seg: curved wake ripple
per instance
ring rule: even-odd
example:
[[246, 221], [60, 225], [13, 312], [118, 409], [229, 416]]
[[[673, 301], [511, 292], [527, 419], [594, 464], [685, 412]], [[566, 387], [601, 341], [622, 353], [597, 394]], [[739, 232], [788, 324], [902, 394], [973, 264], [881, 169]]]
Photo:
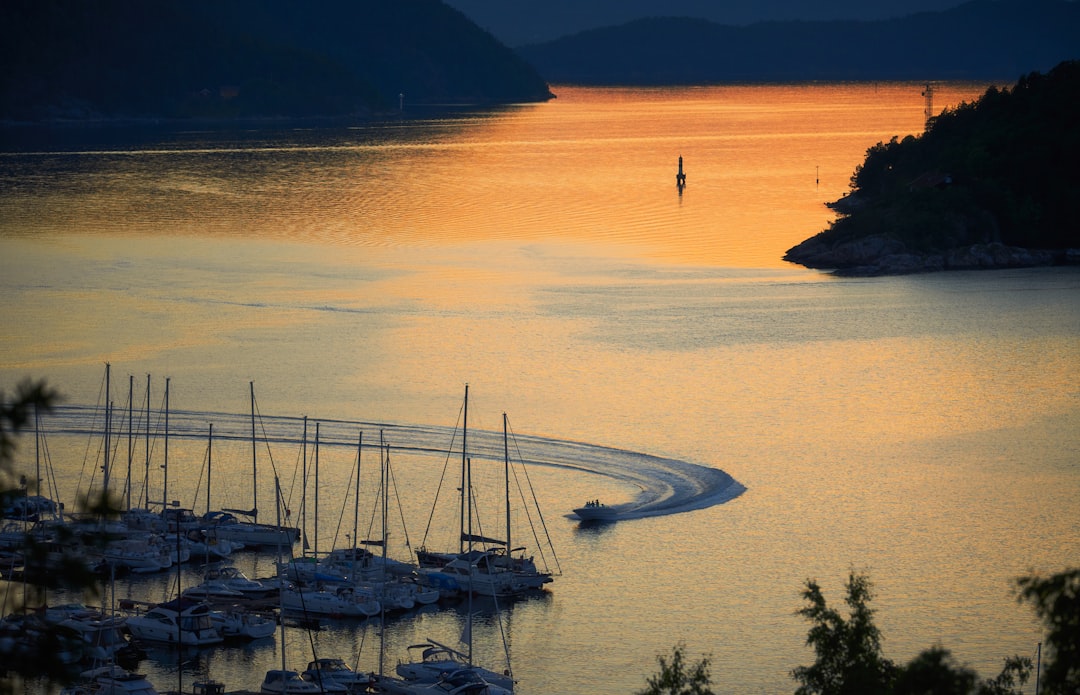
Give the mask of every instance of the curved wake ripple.
[[[722, 470], [680, 460], [579, 442], [514, 434], [514, 452], [528, 452], [528, 459], [517, 455], [514, 460], [522, 464], [566, 468], [600, 475], [637, 488], [638, 492], [633, 501], [612, 506], [620, 520], [666, 515], [702, 509], [727, 502], [741, 495], [747, 489]], [[460, 454], [460, 433], [451, 427], [415, 424], [402, 424], [320, 419], [320, 446], [356, 447], [358, 431], [380, 431], [392, 451], [444, 456], [455, 449]], [[251, 415], [195, 411], [170, 411], [169, 438], [205, 439], [207, 422], [213, 422], [215, 440], [251, 440]], [[53, 411], [49, 431], [54, 434], [96, 436], [101, 434], [104, 419], [99, 408], [84, 406], [60, 406]], [[256, 438], [272, 443], [301, 444], [303, 429], [303, 418], [261, 415], [258, 419]], [[468, 447], [470, 458], [501, 462], [504, 456], [503, 432], [469, 429]]]

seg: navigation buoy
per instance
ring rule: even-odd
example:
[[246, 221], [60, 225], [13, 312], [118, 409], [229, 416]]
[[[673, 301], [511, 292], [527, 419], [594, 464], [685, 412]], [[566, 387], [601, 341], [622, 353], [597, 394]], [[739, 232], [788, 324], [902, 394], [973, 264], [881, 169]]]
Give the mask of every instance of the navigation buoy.
[[686, 185], [686, 176], [683, 170], [683, 157], [680, 155], [678, 159], [678, 172], [676, 175], [676, 181], [677, 185], [680, 189]]

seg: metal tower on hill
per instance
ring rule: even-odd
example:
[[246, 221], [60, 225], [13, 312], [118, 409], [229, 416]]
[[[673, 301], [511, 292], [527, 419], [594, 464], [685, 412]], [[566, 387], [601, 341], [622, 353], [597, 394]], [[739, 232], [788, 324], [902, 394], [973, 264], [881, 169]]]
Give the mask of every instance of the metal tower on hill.
[[922, 96], [925, 98], [924, 117], [924, 127], [929, 127], [929, 124], [934, 115], [933, 108], [933, 98], [934, 88], [931, 83], [926, 83]]

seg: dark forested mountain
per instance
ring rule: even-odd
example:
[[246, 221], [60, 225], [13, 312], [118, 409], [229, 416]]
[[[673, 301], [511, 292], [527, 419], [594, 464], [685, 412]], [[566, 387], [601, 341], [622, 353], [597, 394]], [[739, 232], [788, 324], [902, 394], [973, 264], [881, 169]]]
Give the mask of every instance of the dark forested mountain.
[[1080, 157], [1080, 130], [1075, 126], [1080, 109], [1080, 61], [1066, 61], [1044, 74], [1035, 72], [1023, 77], [1011, 89], [990, 88], [978, 101], [948, 110], [932, 120], [924, 134], [874, 145], [853, 175], [851, 194], [835, 205], [841, 215], [828, 229], [788, 251], [785, 259], [810, 267], [836, 269], [847, 273], [874, 274], [965, 268], [983, 268], [1080, 262], [1080, 173], [1075, 164]]
[[115, 117], [218, 118], [277, 116], [291, 117], [352, 115], [397, 108], [403, 92], [406, 104], [508, 103], [550, 99], [547, 83], [528, 64], [456, 10], [434, 0], [7, 0], [0, 5], [0, 119], [17, 120], [109, 118]]
[[448, 4], [462, 11], [481, 27], [490, 31], [507, 45], [512, 47], [545, 42], [591, 29], [614, 26], [649, 17], [692, 17], [721, 24], [742, 26], [765, 21], [877, 20], [905, 16], [916, 12], [939, 11], [961, 4], [961, 0], [819, 0], [812, 2], [801, 0], [443, 0]]
[[721, 25], [697, 18], [647, 18], [616, 27], [588, 31], [546, 43], [521, 47], [516, 50], [554, 84], [692, 84], [739, 81], [872, 80], [1014, 80], [1030, 71], [1047, 70], [1062, 61], [1080, 57], [1080, 3], [1061, 0], [975, 0], [946, 11], [921, 13], [898, 19], [873, 21], [765, 22], [741, 27]]

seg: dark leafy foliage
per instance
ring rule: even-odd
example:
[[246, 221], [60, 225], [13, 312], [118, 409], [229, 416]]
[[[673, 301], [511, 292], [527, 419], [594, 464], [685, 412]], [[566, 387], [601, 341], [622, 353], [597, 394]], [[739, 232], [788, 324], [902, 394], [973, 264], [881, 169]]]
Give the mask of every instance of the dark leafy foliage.
[[1034, 667], [1031, 658], [1016, 656], [1005, 658], [1003, 669], [997, 677], [984, 681], [978, 689], [978, 695], [1015, 695], [1021, 692], [1020, 688], [1029, 680]]
[[996, 677], [979, 683], [976, 671], [957, 663], [948, 649], [938, 646], [924, 651], [900, 670], [891, 690], [892, 695], [1020, 695], [1018, 688], [1027, 682], [1033, 668], [1030, 658], [1016, 656], [1006, 659], [1002, 672]]
[[1030, 659], [1016, 656], [1006, 659], [1002, 672], [995, 678], [979, 683], [977, 674], [973, 670], [958, 664], [947, 649], [937, 646], [924, 651], [905, 666], [899, 667], [883, 656], [880, 633], [873, 621], [873, 612], [867, 605], [872, 597], [870, 580], [864, 575], [851, 573], [846, 584], [846, 602], [850, 611], [847, 618], [828, 606], [817, 582], [808, 581], [803, 596], [808, 604], [797, 613], [811, 622], [806, 643], [814, 648], [816, 659], [814, 665], [797, 667], [790, 675], [801, 684], [795, 693], [800, 695], [1021, 695], [1017, 688], [1027, 682], [1033, 667]]
[[[60, 527], [45, 541], [30, 529], [26, 534], [21, 550], [25, 579], [18, 605], [7, 604], [4, 618], [7, 628], [17, 630], [18, 636], [0, 656], [0, 693], [15, 692], [18, 678], [35, 678], [45, 676], [56, 683], [64, 684], [73, 681], [78, 673], [78, 664], [64, 662], [56, 657], [61, 653], [75, 653], [84, 647], [83, 637], [65, 625], [46, 622], [33, 608], [44, 604], [49, 590], [62, 588], [92, 596], [96, 595], [99, 577], [75, 554], [71, 553], [71, 547], [89, 542], [86, 538], [76, 539], [70, 528]], [[19, 435], [32, 427], [35, 415], [50, 411], [61, 399], [60, 394], [42, 381], [27, 380], [20, 383], [12, 396], [0, 391], [0, 475], [7, 489], [0, 491], [0, 498], [9, 498], [14, 494], [22, 495], [33, 490], [34, 484], [29, 482], [18, 489], [11, 486], [15, 478], [14, 459]], [[117, 516], [119, 508], [115, 501], [103, 494], [99, 497], [89, 497], [83, 501], [84, 512], [105, 518]], [[91, 541], [104, 546], [107, 538], [99, 537]]]
[[10, 479], [12, 474], [11, 465], [16, 448], [16, 437], [20, 431], [27, 429], [32, 423], [35, 412], [48, 412], [59, 400], [59, 394], [41, 381], [25, 380], [18, 385], [14, 394], [10, 397], [0, 390], [0, 474]]
[[1018, 599], [1032, 604], [1036, 614], [1043, 622], [1047, 629], [1046, 643], [1048, 648], [1042, 676], [1042, 691], [1048, 695], [1074, 694], [1080, 692], [1080, 569], [1072, 569], [1048, 577], [1030, 576], [1017, 579]]
[[949, 651], [942, 647], [934, 647], [923, 652], [908, 664], [898, 675], [892, 689], [893, 695], [925, 695], [931, 693], [935, 695], [968, 695], [974, 687], [977, 677], [974, 671], [957, 664]]
[[670, 662], [662, 654], [657, 658], [661, 671], [647, 679], [648, 687], [637, 694], [639, 695], [713, 695], [709, 668], [711, 660], [709, 656], [703, 656], [701, 660], [689, 666], [685, 663], [685, 645], [679, 644], [674, 647]]
[[809, 580], [802, 595], [808, 604], [797, 613], [812, 623], [807, 638], [807, 645], [814, 647], [816, 662], [808, 667], [801, 666], [793, 670], [792, 677], [801, 683], [796, 695], [870, 695], [887, 693], [896, 672], [896, 666], [882, 655], [880, 632], [872, 620], [874, 611], [867, 606], [872, 597], [871, 584], [867, 576], [851, 573], [846, 584], [846, 603], [850, 609], [847, 619], [837, 611], [829, 607], [817, 582]]

